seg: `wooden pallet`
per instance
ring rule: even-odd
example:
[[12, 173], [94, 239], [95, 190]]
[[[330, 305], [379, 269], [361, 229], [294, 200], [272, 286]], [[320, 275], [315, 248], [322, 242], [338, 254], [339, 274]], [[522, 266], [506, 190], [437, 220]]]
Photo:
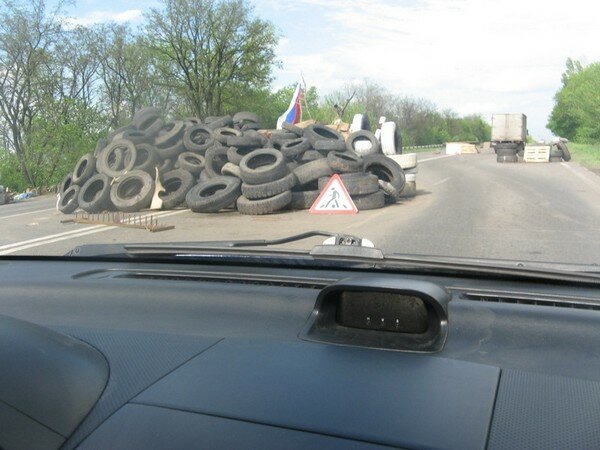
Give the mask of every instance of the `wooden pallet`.
[[523, 161], [529, 163], [545, 163], [549, 162], [550, 152], [550, 145], [530, 145], [525, 147], [524, 152], [524, 156]]

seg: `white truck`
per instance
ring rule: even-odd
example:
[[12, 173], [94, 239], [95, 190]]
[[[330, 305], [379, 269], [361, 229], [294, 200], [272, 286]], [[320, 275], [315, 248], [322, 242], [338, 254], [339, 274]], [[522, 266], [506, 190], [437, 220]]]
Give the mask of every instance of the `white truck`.
[[492, 114], [492, 129], [491, 136], [492, 144], [497, 155], [498, 162], [517, 162], [519, 156], [523, 157], [527, 135], [527, 118], [525, 114], [516, 113], [518, 114]]
[[514, 143], [519, 145], [519, 147], [524, 147], [527, 137], [527, 116], [524, 114], [517, 113], [519, 114], [492, 114], [492, 128], [491, 139], [494, 144], [504, 143], [507, 144]]

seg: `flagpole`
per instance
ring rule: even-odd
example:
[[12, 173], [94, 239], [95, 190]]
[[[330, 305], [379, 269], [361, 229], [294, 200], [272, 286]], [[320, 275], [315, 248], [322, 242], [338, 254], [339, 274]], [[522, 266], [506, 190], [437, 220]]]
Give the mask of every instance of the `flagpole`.
[[301, 75], [304, 91], [303, 99], [305, 107], [310, 119], [313, 120], [313, 118], [308, 106], [307, 99], [306, 101], [307, 87], [306, 82], [302, 73], [301, 74]]

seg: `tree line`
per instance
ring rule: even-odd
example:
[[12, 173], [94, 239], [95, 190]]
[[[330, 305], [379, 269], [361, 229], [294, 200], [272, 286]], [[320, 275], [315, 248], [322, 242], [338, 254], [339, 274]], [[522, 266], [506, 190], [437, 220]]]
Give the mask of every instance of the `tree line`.
[[562, 86], [555, 96], [555, 104], [548, 121], [548, 127], [554, 134], [579, 143], [600, 143], [600, 63], [596, 62], [584, 67], [580, 62], [569, 58], [566, 63], [566, 69], [562, 76]]
[[[249, 3], [242, 0], [162, 0], [161, 6], [148, 10], [140, 27], [112, 23], [89, 26], [75, 26], [67, 20], [63, 3], [51, 8], [46, 0], [32, 0], [27, 3], [3, 0], [0, 9], [0, 183], [18, 189], [56, 184], [72, 168], [79, 157], [95, 148], [96, 141], [110, 130], [126, 124], [138, 109], [152, 104], [172, 117], [221, 115], [250, 109], [262, 116], [265, 127], [274, 127], [278, 116], [287, 108], [294, 86], [272, 91], [273, 70], [282, 65], [275, 55], [279, 37], [274, 24], [257, 16]], [[397, 122], [403, 132], [405, 145], [424, 145], [456, 140], [480, 141], [489, 139], [489, 125], [479, 116], [460, 117], [450, 110], [440, 111], [430, 101], [395, 95], [375, 83], [365, 82], [357, 86], [346, 86], [322, 98], [313, 86], [305, 90], [305, 116], [330, 124], [339, 112], [334, 106], [351, 98], [341, 119], [349, 121], [355, 112], [368, 113], [373, 127], [381, 114]]]

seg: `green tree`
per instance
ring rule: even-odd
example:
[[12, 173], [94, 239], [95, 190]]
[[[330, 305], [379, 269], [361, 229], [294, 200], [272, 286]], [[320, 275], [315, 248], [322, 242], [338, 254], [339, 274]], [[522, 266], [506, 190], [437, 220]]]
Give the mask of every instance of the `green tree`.
[[164, 81], [188, 101], [191, 111], [201, 117], [223, 113], [227, 105], [235, 104], [240, 91], [267, 88], [271, 80], [271, 72], [275, 62], [275, 50], [278, 38], [271, 23], [252, 16], [252, 8], [244, 0], [165, 0], [163, 8], [153, 10], [147, 15], [146, 36], [148, 45], [156, 57], [155, 61]]
[[563, 87], [555, 94], [555, 104], [548, 121], [548, 128], [555, 134], [576, 142], [589, 143], [600, 142], [600, 63], [595, 63], [583, 68], [579, 63], [567, 60], [567, 69], [563, 75]]

